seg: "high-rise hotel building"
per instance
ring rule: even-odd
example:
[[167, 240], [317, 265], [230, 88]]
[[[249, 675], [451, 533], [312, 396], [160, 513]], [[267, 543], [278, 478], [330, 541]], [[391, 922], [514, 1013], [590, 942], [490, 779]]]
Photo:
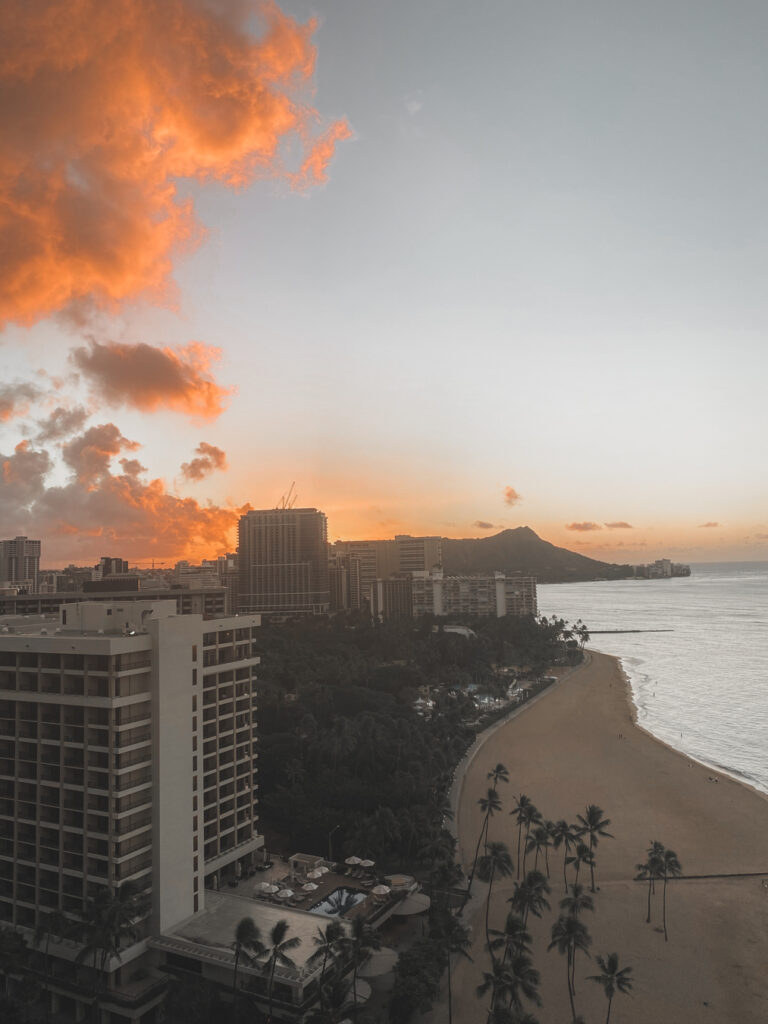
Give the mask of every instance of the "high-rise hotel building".
[[239, 604], [240, 611], [286, 616], [328, 613], [330, 606], [326, 515], [314, 508], [276, 508], [268, 510], [251, 510], [240, 518], [238, 532]]
[[[260, 621], [258, 615], [210, 619], [178, 614], [175, 601], [86, 602], [61, 607], [58, 620], [7, 619], [0, 622], [0, 924], [16, 925], [30, 936], [48, 912], [61, 911], [75, 921], [82, 919], [88, 900], [105, 888], [115, 894], [126, 881], [146, 892], [151, 910], [141, 926], [144, 937], [107, 962], [108, 983], [103, 1001], [105, 1020], [149, 1021], [162, 996], [160, 980], [145, 970], [143, 983], [124, 984], [148, 957], [145, 938], [165, 931], [204, 908], [205, 889], [248, 866], [263, 843], [257, 827], [256, 672], [255, 637]], [[55, 972], [49, 987], [53, 1009], [80, 1019], [91, 1002], [87, 979], [78, 989], [77, 943], [51, 943], [51, 955], [69, 968]]]

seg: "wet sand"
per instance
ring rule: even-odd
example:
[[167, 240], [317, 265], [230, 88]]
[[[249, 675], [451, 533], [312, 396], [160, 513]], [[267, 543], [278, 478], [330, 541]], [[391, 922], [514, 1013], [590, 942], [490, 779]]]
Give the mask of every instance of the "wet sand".
[[[635, 725], [628, 685], [616, 659], [593, 652], [588, 663], [488, 737], [466, 770], [456, 815], [461, 863], [469, 868], [483, 818], [476, 801], [488, 791], [487, 771], [501, 761], [509, 769], [510, 783], [498, 785], [504, 811], [491, 819], [490, 839], [504, 841], [516, 860], [517, 831], [510, 812], [519, 793], [528, 794], [546, 819], [574, 821], [591, 802], [603, 808], [615, 839], [600, 839], [596, 854], [596, 913], [583, 915], [592, 937], [592, 954], [618, 952], [622, 966], [633, 966], [634, 991], [616, 996], [611, 1014], [613, 1024], [730, 1024], [766, 1024], [768, 1012], [768, 798], [672, 750]], [[563, 891], [562, 849], [550, 855], [552, 909], [539, 921], [530, 918], [535, 966], [541, 972], [543, 1007], [528, 1006], [542, 1024], [566, 1024], [571, 1018], [565, 979], [564, 956], [546, 950]], [[484, 929], [484, 907], [475, 900], [465, 910], [465, 920], [473, 925], [473, 964], [459, 958], [453, 971], [454, 1024], [475, 1024], [484, 1020], [489, 998], [478, 999], [474, 991], [488, 965]], [[653, 903], [652, 924], [645, 924], [647, 887], [632, 880], [652, 839], [677, 852], [685, 875], [742, 875], [746, 877], [683, 879], [668, 883], [668, 943], [661, 932], [661, 886]], [[588, 1023], [604, 1021], [607, 1003], [600, 987], [585, 978], [597, 971], [593, 960], [577, 959], [576, 1008]], [[502, 927], [514, 878], [494, 883], [490, 927]], [[427, 1019], [446, 1020], [440, 1006]]]

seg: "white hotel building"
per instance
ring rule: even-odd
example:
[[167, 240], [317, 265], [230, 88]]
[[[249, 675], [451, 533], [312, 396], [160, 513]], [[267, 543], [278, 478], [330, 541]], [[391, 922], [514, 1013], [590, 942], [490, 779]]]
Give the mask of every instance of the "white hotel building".
[[[165, 976], [153, 967], [158, 958], [145, 941], [179, 926], [205, 907], [205, 889], [249, 866], [264, 840], [258, 833], [255, 670], [259, 660], [253, 650], [259, 615], [207, 619], [177, 614], [175, 601], [84, 602], [62, 607], [57, 620], [10, 618], [0, 622], [0, 926], [15, 926], [30, 939], [42, 918], [53, 910], [81, 919], [88, 899], [107, 886], [113, 893], [128, 880], [147, 893], [152, 910], [139, 927], [143, 937], [108, 963], [108, 981], [102, 1000], [102, 1021], [150, 1024], [159, 1018]], [[51, 1010], [81, 1020], [90, 1013], [94, 982], [87, 965], [73, 966], [80, 947], [73, 942], [50, 943], [50, 953], [56, 964], [50, 984]]]

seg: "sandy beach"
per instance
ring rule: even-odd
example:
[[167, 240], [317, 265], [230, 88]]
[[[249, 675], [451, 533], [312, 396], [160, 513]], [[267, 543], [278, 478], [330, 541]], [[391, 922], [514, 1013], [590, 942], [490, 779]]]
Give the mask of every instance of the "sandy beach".
[[[633, 966], [633, 993], [615, 997], [611, 1024], [731, 1024], [766, 1024], [768, 1008], [768, 798], [677, 753], [636, 726], [628, 685], [616, 659], [592, 652], [589, 663], [489, 736], [467, 769], [458, 805], [459, 858], [469, 867], [483, 819], [476, 800], [488, 790], [487, 771], [501, 761], [510, 771], [510, 784], [499, 786], [504, 812], [491, 819], [490, 839], [504, 841], [516, 857], [516, 826], [509, 813], [519, 793], [528, 794], [546, 819], [574, 821], [590, 802], [599, 805], [610, 820], [613, 839], [601, 839], [597, 847], [595, 913], [583, 915], [592, 937], [592, 955], [618, 952], [622, 966]], [[571, 1020], [562, 955], [545, 951], [563, 893], [562, 850], [550, 855], [552, 909], [540, 921], [530, 918], [535, 966], [541, 971], [543, 1007], [529, 1007], [542, 1024], [563, 1024]], [[488, 965], [482, 908], [475, 901], [467, 907], [473, 927], [472, 964], [460, 958], [454, 968], [454, 1021], [458, 1024], [484, 1022], [489, 998], [478, 999], [474, 991]], [[661, 932], [661, 897], [654, 902], [652, 924], [646, 924], [646, 887], [632, 880], [652, 839], [676, 851], [686, 876], [741, 875], [746, 877], [681, 879], [668, 884], [668, 943]], [[576, 1007], [587, 1023], [604, 1021], [607, 1003], [600, 987], [584, 979], [597, 971], [594, 962], [581, 958], [576, 969]], [[494, 883], [490, 926], [502, 927], [514, 878]], [[448, 1019], [436, 1008], [430, 1020]]]

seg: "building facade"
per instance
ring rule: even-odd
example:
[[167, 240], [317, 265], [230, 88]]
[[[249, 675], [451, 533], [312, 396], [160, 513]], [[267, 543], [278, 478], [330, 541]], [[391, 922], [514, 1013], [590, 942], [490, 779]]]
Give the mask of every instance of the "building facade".
[[537, 615], [536, 579], [529, 576], [506, 576], [500, 572], [488, 577], [443, 576], [442, 571], [412, 573], [411, 586], [413, 615], [417, 617], [426, 614], [438, 616], [451, 615], [468, 615], [501, 617], [505, 615]]
[[328, 613], [330, 606], [326, 515], [314, 508], [277, 508], [269, 510], [251, 510], [240, 518], [238, 531], [239, 607], [241, 611], [286, 616]]
[[361, 598], [370, 603], [372, 589], [377, 580], [383, 580], [416, 572], [429, 571], [442, 565], [442, 546], [440, 537], [432, 536], [415, 537], [408, 535], [398, 535], [394, 538], [382, 540], [336, 541], [332, 550], [335, 556], [350, 556], [359, 560]]
[[[102, 982], [95, 981], [91, 967], [77, 964], [79, 941], [50, 944], [57, 964], [48, 987], [52, 1010], [81, 1019], [91, 1008], [94, 984], [104, 985], [102, 1020], [150, 1022], [162, 997], [163, 977], [152, 969], [145, 939], [180, 923], [205, 907], [205, 889], [249, 865], [264, 842], [258, 832], [255, 670], [259, 660], [253, 651], [258, 615], [204, 620], [200, 615], [179, 615], [174, 601], [85, 602], [61, 607], [57, 621], [8, 619], [0, 627], [0, 923], [15, 926], [31, 937], [50, 912], [61, 912], [73, 922], [81, 921], [90, 901], [101, 892], [116, 893], [127, 881], [147, 897], [147, 914], [139, 924], [139, 940], [105, 962]], [[145, 984], [127, 985], [141, 965]]]
[[31, 540], [24, 536], [19, 536], [12, 539], [0, 540], [0, 585], [8, 583], [26, 587], [31, 590], [36, 590], [40, 566], [41, 540]]

